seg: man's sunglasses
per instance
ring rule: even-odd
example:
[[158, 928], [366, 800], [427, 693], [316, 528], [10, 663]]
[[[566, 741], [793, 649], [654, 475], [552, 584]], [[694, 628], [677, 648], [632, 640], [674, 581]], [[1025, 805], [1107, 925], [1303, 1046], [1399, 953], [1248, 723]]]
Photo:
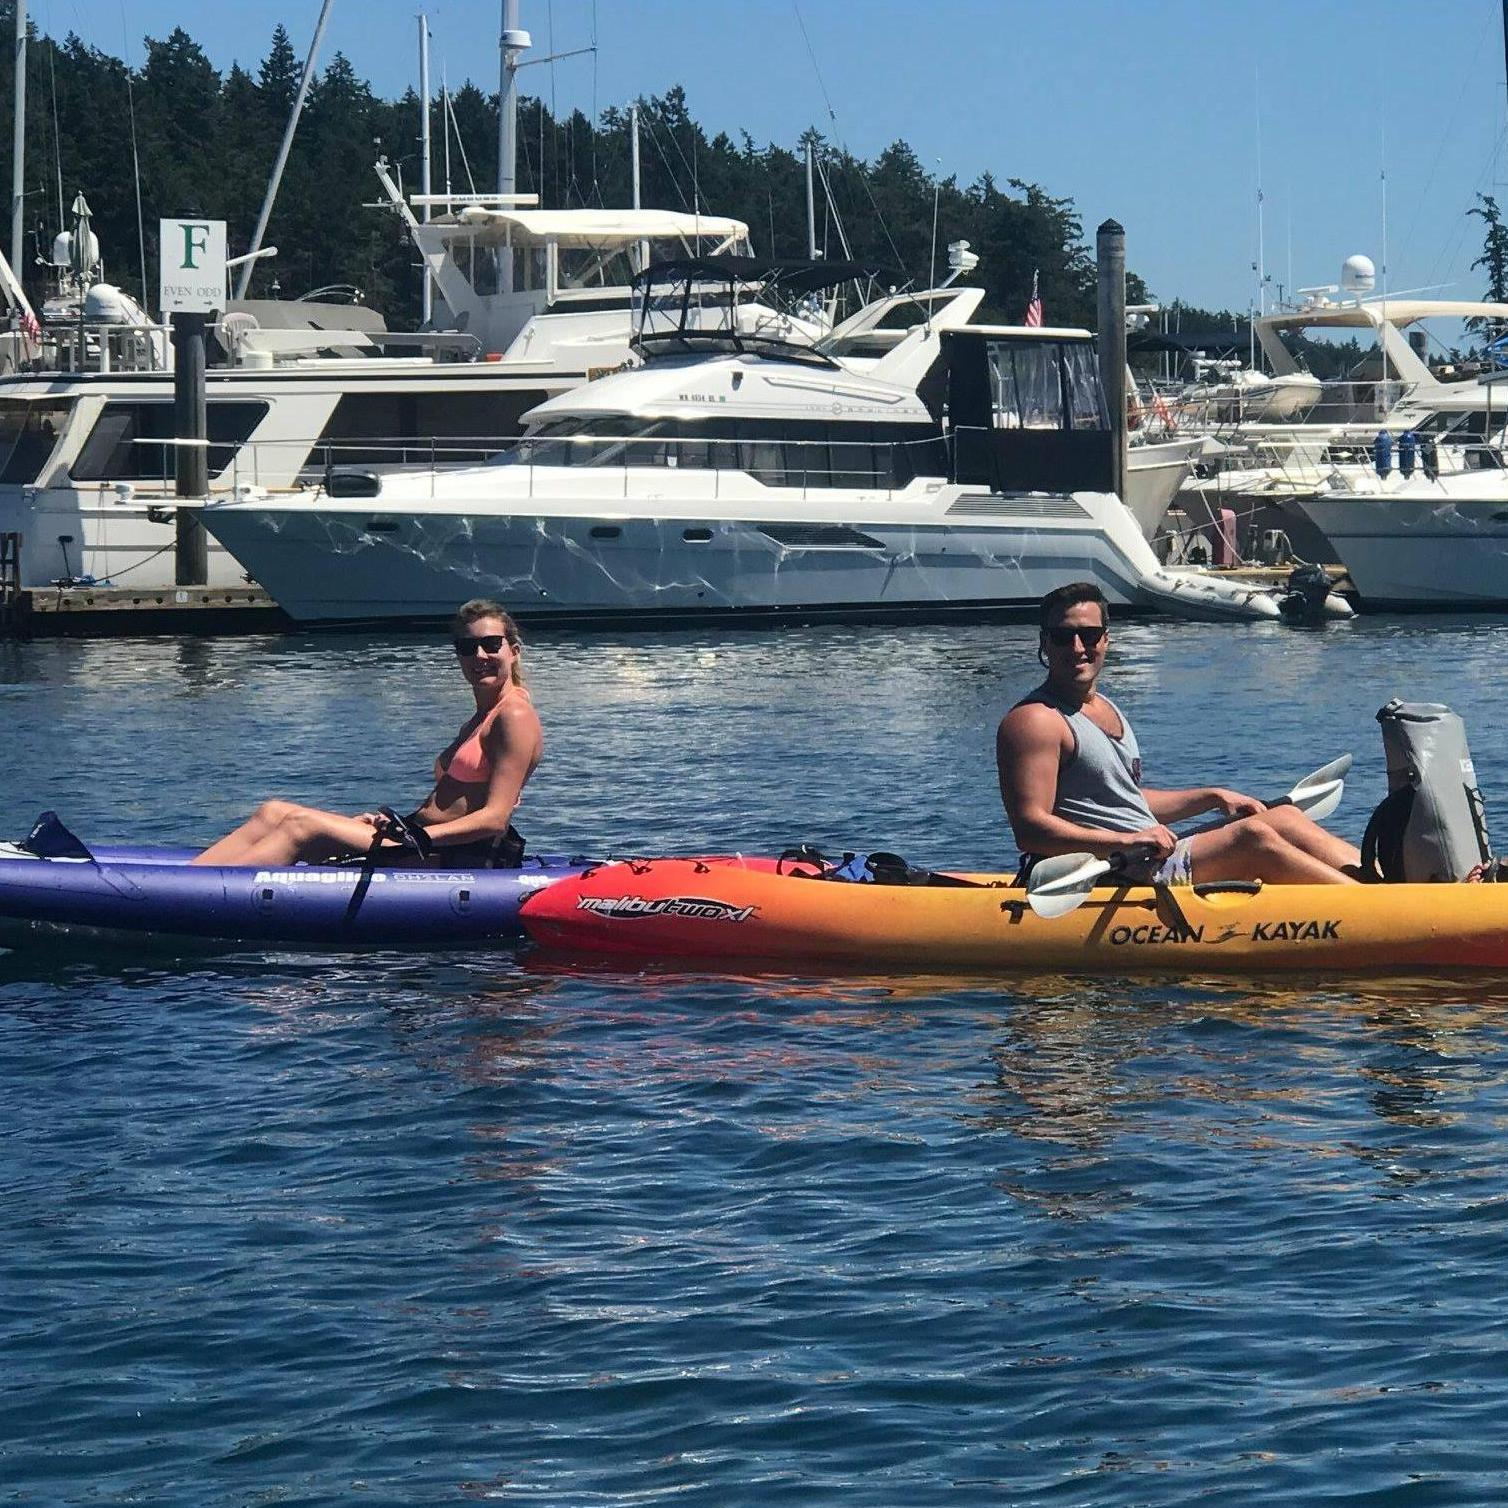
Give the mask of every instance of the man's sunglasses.
[[1074, 644], [1076, 639], [1080, 641], [1086, 650], [1092, 651], [1097, 647], [1106, 634], [1105, 627], [1084, 627], [1080, 628], [1061, 626], [1046, 629], [1046, 636], [1053, 645], [1066, 648]]
[[480, 636], [461, 636], [453, 638], [453, 645], [457, 654], [463, 657], [473, 656], [480, 652], [484, 652], [490, 655], [498, 654], [507, 641], [505, 635], [482, 635]]

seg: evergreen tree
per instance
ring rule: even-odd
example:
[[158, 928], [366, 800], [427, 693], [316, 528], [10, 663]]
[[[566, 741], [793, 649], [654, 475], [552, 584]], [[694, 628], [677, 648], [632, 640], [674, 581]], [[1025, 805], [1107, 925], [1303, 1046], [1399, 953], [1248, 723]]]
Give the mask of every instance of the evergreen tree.
[[[840, 226], [854, 258], [878, 270], [881, 286], [923, 286], [932, 263], [935, 204], [937, 272], [943, 273], [946, 244], [963, 237], [980, 254], [986, 318], [1020, 320], [1037, 272], [1048, 322], [1092, 325], [1096, 314], [1095, 268], [1075, 206], [1038, 185], [984, 175], [970, 186], [928, 170], [907, 142], [893, 142], [870, 163], [834, 147], [813, 130], [790, 142], [758, 143], [746, 134], [709, 133], [695, 118], [683, 87], [640, 100], [642, 204], [742, 219], [761, 254], [798, 258], [806, 253], [805, 146], [814, 142], [827, 184], [816, 197], [818, 247], [833, 260], [844, 254]], [[81, 188], [87, 195], [111, 280], [142, 293], [129, 122], [134, 99], [147, 247], [147, 292], [155, 292], [157, 218], [198, 212], [227, 220], [231, 254], [246, 250], [298, 86], [302, 62], [279, 24], [259, 65], [219, 75], [185, 29], [145, 42], [140, 72], [70, 36], [60, 45], [31, 31], [27, 117], [27, 218], [44, 250], [68, 221], [67, 209]], [[256, 266], [251, 292], [266, 295], [275, 280], [288, 297], [330, 283], [356, 283], [396, 326], [416, 320], [420, 293], [415, 254], [396, 217], [373, 213], [373, 161], [382, 152], [409, 190], [419, 181], [417, 98], [380, 101], [339, 54], [313, 84], [265, 237], [281, 254]], [[576, 110], [557, 120], [541, 98], [520, 100], [518, 184], [547, 207], [628, 206], [632, 197], [628, 109], [610, 106], [595, 122]], [[452, 96], [451, 184], [459, 192], [492, 190], [498, 182], [498, 97], [468, 81]], [[437, 104], [433, 119], [434, 182], [442, 187], [447, 122]], [[0, 48], [0, 98], [10, 97], [13, 52]], [[45, 293], [42, 271], [31, 264], [17, 270], [34, 293]], [[0, 35], [14, 28], [14, 0], [0, 0]], [[0, 190], [8, 194], [8, 154], [0, 154]], [[1129, 296], [1140, 302], [1145, 291], [1131, 278]]]
[[[1484, 223], [1484, 238], [1482, 254], [1471, 263], [1472, 268], [1485, 270], [1489, 282], [1483, 301], [1501, 303], [1508, 302], [1508, 227], [1503, 224], [1500, 210], [1494, 196], [1479, 193], [1475, 196], [1479, 202], [1467, 209], [1467, 214], [1481, 219]], [[1502, 333], [1503, 322], [1480, 317], [1467, 320], [1466, 327], [1474, 331], [1489, 331], [1494, 335]]]

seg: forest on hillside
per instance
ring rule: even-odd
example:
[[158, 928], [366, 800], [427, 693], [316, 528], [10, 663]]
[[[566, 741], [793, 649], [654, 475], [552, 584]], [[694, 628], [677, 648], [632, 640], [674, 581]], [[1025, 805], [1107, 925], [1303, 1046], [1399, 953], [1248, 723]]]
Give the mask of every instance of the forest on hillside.
[[[247, 249], [303, 66], [281, 25], [257, 69], [219, 72], [185, 29], [145, 42], [137, 69], [70, 34], [58, 43], [32, 26], [27, 65], [26, 207], [27, 265], [16, 269], [31, 294], [45, 292], [44, 270], [33, 261], [69, 223], [67, 211], [78, 191], [86, 194], [111, 280], [136, 296], [155, 297], [158, 218], [197, 214], [227, 221], [230, 256]], [[865, 162], [810, 132], [820, 151], [830, 195], [819, 199], [819, 245], [841, 257], [840, 222], [852, 257], [875, 266], [886, 285], [927, 285], [936, 197], [938, 276], [943, 275], [948, 242], [966, 238], [982, 260], [971, 281], [987, 288], [986, 317], [1020, 320], [1036, 273], [1048, 323], [1094, 324], [1096, 301], [1095, 261], [1073, 201], [1021, 180], [933, 178], [903, 140]], [[420, 107], [416, 91], [383, 101], [337, 52], [313, 82], [265, 239], [280, 255], [258, 266], [250, 293], [293, 297], [327, 284], [352, 284], [398, 328], [417, 323], [420, 291], [413, 252], [395, 214], [371, 207], [380, 191], [372, 166], [380, 151], [412, 192], [418, 182]], [[760, 255], [801, 256], [806, 251], [805, 137], [765, 145], [705, 129], [693, 116], [683, 87], [640, 101], [642, 203], [649, 207], [702, 210], [745, 220]], [[556, 120], [541, 99], [523, 97], [519, 125], [518, 189], [538, 194], [542, 207], [626, 206], [632, 201], [628, 101], [591, 120], [577, 109]], [[497, 97], [469, 82], [452, 92], [451, 185], [457, 190], [491, 190], [497, 183]], [[434, 188], [443, 188], [442, 110], [433, 103]], [[0, 98], [12, 99], [14, 55], [8, 46], [0, 59]], [[14, 0], [0, 0], [0, 36], [14, 32]], [[10, 198], [9, 154], [1, 154], [0, 182]], [[1146, 297], [1139, 280], [1131, 278], [1131, 299]]]
[[[144, 41], [138, 68], [69, 35], [57, 42], [30, 25], [27, 61], [25, 170], [27, 250], [19, 275], [38, 304], [48, 287], [39, 263], [82, 190], [106, 261], [105, 276], [150, 306], [155, 301], [158, 218], [195, 214], [227, 221], [229, 255], [247, 250], [302, 71], [302, 60], [280, 24], [254, 73], [236, 65], [223, 75], [184, 28]], [[912, 147], [899, 139], [867, 162], [811, 130], [784, 144], [708, 132], [692, 115], [685, 89], [677, 85], [640, 101], [641, 199], [646, 206], [732, 215], [748, 223], [760, 254], [791, 258], [806, 254], [805, 146], [816, 142], [828, 191], [818, 197], [818, 242], [826, 256], [848, 256], [878, 268], [883, 285], [924, 287], [931, 277], [936, 209], [936, 273], [944, 274], [947, 243], [965, 238], [982, 260], [968, 280], [987, 291], [982, 318], [1020, 321], [1037, 276], [1047, 324], [1095, 325], [1097, 269], [1075, 202], [1036, 184], [986, 173], [969, 184], [927, 173]], [[398, 329], [418, 324], [420, 291], [415, 255], [395, 213], [379, 207], [374, 161], [384, 155], [408, 192], [419, 184], [420, 107], [416, 91], [383, 101], [337, 51], [314, 79], [264, 240], [280, 254], [257, 265], [250, 294], [291, 298], [331, 284], [352, 285]], [[624, 207], [632, 202], [628, 102], [605, 109], [595, 121], [576, 109], [556, 119], [542, 99], [524, 96], [520, 107], [518, 186], [547, 208]], [[454, 190], [490, 190], [497, 182], [498, 99], [468, 81], [450, 95], [450, 138], [438, 101], [432, 102], [433, 187], [443, 189], [445, 144]], [[1246, 330], [1246, 313], [1173, 306], [1163, 324], [1185, 330]], [[1303, 356], [1317, 375], [1331, 376], [1360, 356], [1357, 344], [1299, 340]], [[1488, 242], [1499, 237], [1500, 281], [1508, 277], [1508, 232], [1487, 199]], [[0, 48], [0, 100], [14, 97], [14, 51]], [[15, 0], [0, 0], [0, 36], [14, 33]], [[1128, 302], [1145, 303], [1153, 297], [1140, 278], [1128, 276]], [[10, 156], [0, 152], [0, 182], [10, 202]]]

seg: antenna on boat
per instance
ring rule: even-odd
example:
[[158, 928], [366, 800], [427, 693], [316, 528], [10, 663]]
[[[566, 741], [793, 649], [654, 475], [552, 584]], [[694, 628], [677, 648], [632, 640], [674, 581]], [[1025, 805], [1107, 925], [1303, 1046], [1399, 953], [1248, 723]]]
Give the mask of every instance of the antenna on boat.
[[630, 137], [632, 193], [632, 208], [637, 211], [641, 208], [641, 173], [639, 123], [639, 108], [636, 100], [630, 107]]
[[[934, 179], [934, 199], [929, 267], [929, 295], [936, 287], [935, 268], [939, 214], [941, 179], [940, 172]], [[927, 300], [925, 326], [927, 333], [931, 333], [931, 321], [933, 301], [930, 295]], [[941, 158], [935, 159], [939, 171], [941, 167]]]
[[442, 61], [442, 84], [441, 95], [442, 117], [442, 128], [444, 135], [444, 170], [445, 190], [448, 210], [452, 190], [450, 144], [450, 106], [446, 66]]
[[295, 132], [313, 76], [318, 52], [333, 0], [324, 0], [305, 62], [299, 86], [288, 119], [254, 233], [235, 293], [237, 299], [244, 299], [256, 260], [255, 254], [260, 250]]
[[[420, 186], [423, 199], [421, 210], [422, 221], [428, 223], [431, 218], [431, 147], [430, 124], [429, 51], [429, 30], [423, 10], [418, 13], [419, 44], [420, 172]], [[432, 299], [433, 286], [427, 259], [422, 271], [421, 324], [426, 328], [432, 323]]]
[[27, 0], [16, 0], [15, 17], [14, 80], [14, 99], [12, 165], [11, 240], [10, 261], [14, 269], [23, 266], [24, 162], [27, 27]]
[[1386, 97], [1384, 92], [1380, 105], [1380, 176], [1381, 208], [1381, 312], [1383, 325], [1378, 332], [1378, 345], [1381, 358], [1381, 381], [1383, 385], [1383, 401], [1385, 402], [1385, 386], [1388, 380], [1388, 355], [1386, 341], [1382, 336], [1387, 323], [1388, 273], [1387, 203], [1386, 152]]
[[[1256, 308], [1258, 317], [1265, 316], [1266, 273], [1265, 268], [1265, 222], [1262, 157], [1260, 64], [1254, 62], [1254, 82], [1256, 98], [1255, 125], [1256, 169], [1256, 259], [1251, 267], [1257, 275], [1257, 299]], [[1257, 370], [1255, 321], [1249, 320], [1249, 368]]]
[[805, 182], [807, 223], [807, 252], [808, 260], [815, 261], [817, 256], [814, 190], [814, 142], [809, 134], [806, 144]]

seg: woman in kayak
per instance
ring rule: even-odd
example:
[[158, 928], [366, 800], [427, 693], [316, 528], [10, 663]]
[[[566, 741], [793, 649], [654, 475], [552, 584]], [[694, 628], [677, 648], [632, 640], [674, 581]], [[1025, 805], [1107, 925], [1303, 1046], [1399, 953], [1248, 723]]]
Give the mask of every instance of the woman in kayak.
[[[514, 619], [496, 602], [478, 598], [461, 606], [452, 623], [452, 639], [459, 666], [475, 698], [476, 711], [434, 763], [435, 786], [423, 804], [404, 821], [427, 838], [436, 862], [474, 867], [517, 864], [524, 845], [510, 821], [543, 750], [541, 725], [520, 671], [521, 639]], [[280, 867], [298, 862], [368, 854], [376, 843], [378, 860], [403, 856], [404, 846], [389, 839], [389, 823], [376, 813], [348, 816], [275, 799], [264, 802], [245, 823], [197, 856], [193, 863], [224, 866]]]

